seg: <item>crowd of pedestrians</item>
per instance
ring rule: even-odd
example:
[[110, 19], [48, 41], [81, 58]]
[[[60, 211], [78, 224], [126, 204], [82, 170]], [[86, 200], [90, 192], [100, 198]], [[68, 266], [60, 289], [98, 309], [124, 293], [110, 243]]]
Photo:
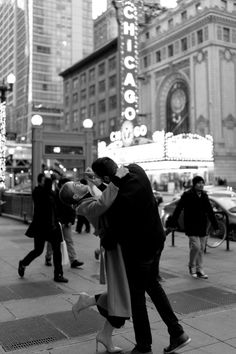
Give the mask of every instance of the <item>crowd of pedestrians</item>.
[[[76, 232], [81, 233], [84, 225], [87, 233], [91, 231], [100, 238], [100, 250], [95, 250], [96, 258], [104, 259], [105, 270], [100, 265], [101, 273], [105, 272], [107, 287], [106, 292], [99, 294], [80, 293], [72, 308], [73, 313], [77, 319], [82, 310], [91, 306], [96, 306], [101, 315], [106, 319], [103, 327], [96, 336], [96, 351], [100, 342], [112, 354], [123, 350], [113, 344], [112, 335], [114, 329], [124, 326], [127, 319], [132, 318], [136, 344], [130, 353], [135, 354], [145, 353], [152, 354], [152, 336], [146, 304], [146, 293], [148, 294], [161, 318], [166, 325], [170, 338], [169, 344], [164, 350], [165, 354], [175, 353], [179, 349], [188, 344], [191, 340], [184, 330], [177, 317], [160, 282], [159, 264], [166, 237], [160, 218], [157, 204], [153, 194], [151, 184], [144, 170], [136, 164], [118, 167], [112, 159], [105, 157], [94, 161], [91, 167], [86, 170], [85, 177], [79, 181], [75, 182], [67, 178], [56, 179], [47, 177], [41, 172], [38, 177], [38, 184], [32, 192], [32, 196], [34, 208], [33, 219], [25, 234], [34, 239], [34, 248], [24, 258], [19, 261], [18, 270], [19, 277], [24, 277], [26, 269], [32, 261], [43, 253], [46, 244], [45, 265], [54, 265], [54, 281], [66, 283], [68, 279], [63, 276], [62, 257], [60, 247], [62, 239], [66, 241], [71, 268], [80, 268], [84, 263], [78, 259], [74, 246], [72, 229], [74, 225]], [[204, 179], [200, 176], [195, 176], [192, 181], [192, 187], [183, 193], [171, 220], [171, 229], [176, 228], [180, 212], [184, 210], [185, 231], [189, 239], [189, 273], [194, 278], [208, 279], [203, 267], [203, 253], [206, 245], [207, 219], [208, 217], [217, 233], [218, 225], [207, 195], [203, 190], [204, 186]]]

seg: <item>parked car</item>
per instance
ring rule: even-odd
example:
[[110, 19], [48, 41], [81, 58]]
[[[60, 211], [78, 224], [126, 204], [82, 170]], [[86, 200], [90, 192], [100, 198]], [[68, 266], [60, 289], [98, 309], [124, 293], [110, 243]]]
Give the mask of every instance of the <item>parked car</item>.
[[[212, 206], [216, 216], [221, 232], [217, 236], [218, 238], [223, 240], [226, 236], [226, 223], [228, 223], [228, 228], [230, 239], [236, 240], [236, 197], [232, 197], [229, 195], [226, 196], [222, 194], [224, 196], [219, 195], [219, 191], [217, 195], [208, 193], [210, 202]], [[171, 216], [172, 216], [176, 206], [180, 199], [180, 196], [170, 202], [163, 205], [161, 213], [161, 218], [164, 228], [168, 229]], [[178, 226], [177, 231], [181, 231], [184, 232], [184, 228], [183, 211], [182, 211], [179, 217], [178, 222]], [[208, 235], [215, 238], [213, 234], [213, 229], [209, 223], [208, 231]], [[214, 241], [214, 243], [212, 243], [212, 247], [215, 247], [219, 245], [219, 242]]]
[[153, 190], [153, 193], [158, 205], [158, 206], [163, 202], [163, 198], [162, 194], [158, 191], [157, 190]]

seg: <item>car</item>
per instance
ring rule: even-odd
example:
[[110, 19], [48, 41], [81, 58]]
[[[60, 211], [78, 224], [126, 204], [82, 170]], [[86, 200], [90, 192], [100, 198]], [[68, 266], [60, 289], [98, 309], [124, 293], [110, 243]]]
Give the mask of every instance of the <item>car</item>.
[[158, 207], [161, 203], [163, 203], [163, 198], [162, 194], [158, 191], [157, 190], [153, 190], [153, 193], [155, 198], [157, 202]]
[[[216, 236], [213, 229], [209, 222], [207, 233], [210, 237], [208, 244], [209, 247], [216, 247], [223, 242], [226, 237], [227, 229], [231, 240], [236, 240], [236, 197], [226, 196], [222, 193], [222, 195], [219, 195], [219, 191], [216, 195], [212, 193], [208, 193], [209, 199], [215, 213], [218, 223], [220, 231], [218, 235]], [[170, 221], [177, 204], [181, 198], [179, 197], [170, 202], [163, 205], [161, 212], [161, 216], [162, 224], [166, 230], [170, 225]], [[184, 232], [184, 227], [183, 210], [179, 217], [178, 222], [178, 226], [177, 231]]]

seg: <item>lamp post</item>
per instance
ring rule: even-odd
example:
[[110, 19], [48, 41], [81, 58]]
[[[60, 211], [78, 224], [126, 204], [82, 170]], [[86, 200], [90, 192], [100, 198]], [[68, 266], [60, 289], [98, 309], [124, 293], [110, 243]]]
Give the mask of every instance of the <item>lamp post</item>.
[[43, 153], [42, 149], [43, 145], [42, 138], [42, 128], [43, 118], [39, 115], [35, 115], [31, 117], [32, 131], [32, 166], [31, 177], [32, 175], [31, 184], [32, 190], [34, 189], [37, 184], [37, 177], [40, 172], [41, 172], [42, 158], [42, 153]]
[[92, 127], [93, 129], [93, 123], [92, 119], [88, 118], [83, 121], [83, 126], [85, 130], [86, 135], [85, 136], [85, 159], [86, 167], [90, 167], [93, 161], [93, 132]]
[[5, 183], [5, 174], [6, 168], [5, 163], [6, 141], [6, 93], [7, 91], [12, 92], [13, 88], [13, 85], [15, 81], [15, 77], [13, 74], [9, 74], [7, 78], [7, 82], [6, 84], [4, 79], [0, 85], [0, 95], [1, 93], [0, 100], [0, 183]]

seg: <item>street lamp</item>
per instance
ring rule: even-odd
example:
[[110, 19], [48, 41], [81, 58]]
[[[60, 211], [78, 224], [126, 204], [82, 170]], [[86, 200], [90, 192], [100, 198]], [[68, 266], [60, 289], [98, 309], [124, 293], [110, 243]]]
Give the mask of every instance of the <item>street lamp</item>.
[[92, 119], [88, 118], [83, 121], [83, 126], [85, 130], [86, 135], [85, 136], [85, 159], [86, 167], [90, 167], [93, 161], [93, 132], [92, 127], [93, 129], [93, 123]]
[[43, 118], [39, 115], [35, 115], [31, 117], [32, 131], [32, 172], [31, 170], [32, 180], [31, 178], [32, 183], [31, 188], [32, 186], [32, 191], [37, 184], [37, 177], [38, 175], [41, 171], [42, 157], [43, 153], [42, 148], [43, 145], [42, 140], [42, 130]]
[[15, 77], [13, 74], [9, 74], [7, 78], [7, 83], [6, 85], [4, 79], [0, 85], [0, 95], [1, 93], [0, 100], [0, 183], [5, 183], [5, 175], [6, 167], [5, 163], [6, 145], [6, 93], [7, 91], [12, 92], [13, 88], [13, 84], [15, 83]]

